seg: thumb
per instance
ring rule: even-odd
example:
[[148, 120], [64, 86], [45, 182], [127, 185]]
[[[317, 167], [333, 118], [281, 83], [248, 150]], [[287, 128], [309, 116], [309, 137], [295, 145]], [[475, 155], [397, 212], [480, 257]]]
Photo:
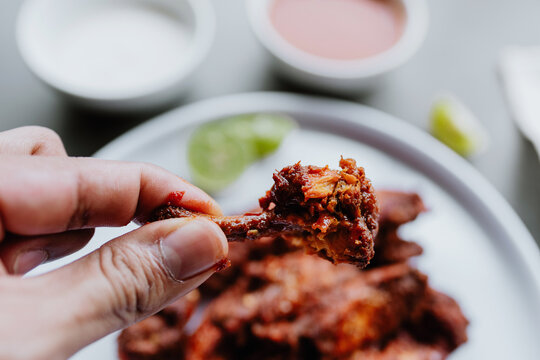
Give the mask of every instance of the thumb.
[[172, 219], [146, 225], [106, 244], [96, 251], [78, 261], [58, 270], [35, 279], [41, 283], [42, 299], [48, 302], [50, 311], [58, 316], [54, 321], [51, 342], [57, 344], [57, 352], [68, 356], [90, 343], [114, 331], [127, 326], [159, 310], [177, 298], [186, 294], [198, 286], [211, 276], [227, 256], [228, 248], [226, 237], [217, 225], [205, 219]]

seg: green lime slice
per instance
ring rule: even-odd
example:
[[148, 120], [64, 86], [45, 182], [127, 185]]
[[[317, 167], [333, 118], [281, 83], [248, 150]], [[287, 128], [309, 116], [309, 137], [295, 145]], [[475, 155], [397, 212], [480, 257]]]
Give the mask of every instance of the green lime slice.
[[297, 125], [292, 118], [286, 116], [273, 114], [249, 114], [240, 115], [220, 120], [204, 125], [195, 131], [190, 140], [188, 150], [188, 161], [191, 168], [194, 183], [209, 192], [216, 192], [227, 186], [237, 179], [250, 164], [263, 157], [268, 155], [277, 149], [285, 137]]
[[223, 125], [218, 122], [209, 124], [201, 127], [192, 136], [188, 146], [188, 161], [191, 168], [194, 183], [208, 192], [215, 192], [222, 189], [236, 180], [253, 161], [255, 156], [256, 151], [251, 142], [240, 141], [235, 137], [231, 135]]
[[485, 133], [480, 123], [468, 108], [467, 108], [456, 98], [449, 95], [437, 99], [432, 106], [430, 120], [430, 130], [432, 135], [459, 154], [466, 157], [483, 150], [486, 144], [486, 138]]

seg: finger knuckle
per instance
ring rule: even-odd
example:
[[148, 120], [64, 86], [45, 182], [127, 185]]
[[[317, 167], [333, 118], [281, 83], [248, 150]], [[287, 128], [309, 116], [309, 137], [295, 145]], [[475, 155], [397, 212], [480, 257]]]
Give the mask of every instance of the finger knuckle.
[[120, 247], [113, 245], [107, 245], [101, 248], [99, 261], [101, 272], [109, 285], [110, 291], [113, 315], [120, 319], [123, 324], [130, 324], [141, 318], [153, 312], [159, 308], [164, 294], [167, 281], [166, 273], [159, 261], [151, 252], [142, 251], [133, 247]]
[[165, 172], [165, 170], [161, 167], [157, 165], [150, 163], [144, 162], [142, 162], [137, 165], [139, 165], [141, 174], [160, 174]]
[[48, 128], [43, 127], [39, 126], [30, 126], [26, 128], [26, 131], [30, 133], [35, 140], [35, 142], [32, 151], [33, 154], [41, 152], [46, 149], [63, 149], [63, 143], [59, 135], [54, 131]]

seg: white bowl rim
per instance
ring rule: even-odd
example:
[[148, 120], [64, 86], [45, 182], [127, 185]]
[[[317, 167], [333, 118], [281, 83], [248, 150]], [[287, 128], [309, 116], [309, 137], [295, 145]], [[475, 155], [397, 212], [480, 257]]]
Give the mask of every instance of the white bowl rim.
[[351, 60], [339, 60], [323, 58], [300, 50], [283, 39], [272, 24], [269, 16], [268, 7], [273, 0], [245, 0], [249, 18], [253, 31], [259, 40], [272, 54], [290, 66], [304, 72], [317, 76], [338, 79], [358, 79], [370, 77], [387, 72], [401, 65], [414, 55], [422, 44], [427, 34], [429, 19], [427, 0], [397, 0], [403, 5], [406, 16], [406, 23], [404, 32], [396, 44], [389, 49], [374, 56], [366, 58]]
[[63, 79], [36, 60], [29, 49], [27, 27], [32, 25], [28, 20], [28, 15], [34, 6], [43, 0], [26, 0], [21, 6], [16, 22], [16, 40], [20, 54], [29, 69], [45, 83], [62, 93], [86, 100], [107, 102], [112, 101], [121, 101], [145, 98], [173, 87], [191, 74], [206, 57], [214, 40], [216, 23], [214, 9], [209, 0], [184, 0], [193, 10], [194, 17], [193, 38], [189, 47], [190, 56], [177, 70], [174, 75], [161, 82], [149, 86], [122, 91], [109, 92], [100, 90], [91, 90], [82, 88]]

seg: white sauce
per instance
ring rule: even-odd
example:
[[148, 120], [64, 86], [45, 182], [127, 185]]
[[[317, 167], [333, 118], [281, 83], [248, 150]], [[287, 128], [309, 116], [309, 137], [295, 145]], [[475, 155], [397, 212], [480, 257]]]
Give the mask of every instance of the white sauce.
[[189, 54], [188, 48], [191, 38], [191, 31], [180, 19], [158, 8], [133, 1], [108, 1], [107, 5], [95, 7], [74, 18], [62, 31], [58, 37], [55, 46], [56, 59], [60, 77], [65, 81], [87, 91], [99, 93], [124, 93], [155, 86], [166, 81], [181, 69]]

